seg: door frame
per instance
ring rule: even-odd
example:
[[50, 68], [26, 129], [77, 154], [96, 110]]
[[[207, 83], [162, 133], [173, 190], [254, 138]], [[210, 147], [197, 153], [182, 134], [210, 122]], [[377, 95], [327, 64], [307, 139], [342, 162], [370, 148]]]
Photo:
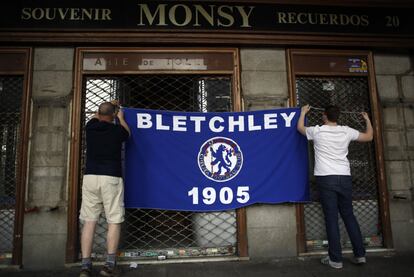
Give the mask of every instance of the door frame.
[[[383, 234], [383, 242], [385, 248], [392, 248], [393, 246], [389, 206], [388, 189], [386, 179], [384, 153], [383, 137], [382, 132], [382, 118], [380, 108], [380, 104], [375, 79], [375, 72], [372, 51], [346, 50], [302, 49], [288, 49], [286, 53], [287, 57], [289, 88], [289, 94], [290, 98], [289, 103], [292, 107], [296, 106], [296, 75], [305, 76], [361, 76], [361, 74], [355, 73], [344, 73], [332, 72], [332, 74], [325, 72], [314, 72], [306, 71], [304, 72], [296, 71], [293, 59], [293, 55], [304, 55], [317, 57], [330, 56], [365, 56], [368, 64], [368, 71], [365, 75], [368, 79], [368, 85], [372, 116], [372, 120], [374, 132], [374, 141], [376, 157], [378, 185], [378, 202]], [[296, 204], [297, 241], [297, 251], [299, 255], [307, 252], [306, 251], [305, 223], [304, 218], [304, 204]]]
[[16, 159], [17, 163], [16, 171], [15, 206], [15, 214], [13, 236], [12, 265], [22, 266], [23, 233], [24, 214], [26, 190], [28, 163], [29, 136], [30, 132], [31, 93], [32, 71], [32, 48], [0, 48], [0, 54], [4, 55], [11, 54], [15, 54], [22, 55], [23, 60], [22, 64], [11, 70], [0, 69], [0, 75], [14, 75], [23, 76], [23, 94], [21, 103], [20, 136], [20, 140], [17, 146], [17, 155]]
[[[67, 233], [68, 233], [66, 249], [66, 263], [72, 263], [78, 261], [79, 245], [79, 228], [78, 215], [80, 204], [80, 194], [81, 190], [79, 181], [80, 167], [81, 136], [82, 100], [82, 86], [83, 76], [87, 74], [148, 74], [224, 74], [232, 75], [232, 91], [233, 111], [242, 111], [242, 97], [240, 87], [240, 74], [239, 51], [237, 48], [150, 48], [110, 47], [97, 48], [91, 47], [76, 48], [75, 61], [75, 70], [73, 88], [73, 98], [71, 106], [71, 137], [69, 163], [69, 193]], [[120, 71], [83, 71], [83, 56], [88, 53], [175, 53], [183, 54], [190, 53], [224, 53], [231, 54], [233, 58], [233, 68], [230, 70], [199, 71], [201, 70], [168, 70], [128, 71], [124, 72]], [[246, 208], [240, 208], [236, 210], [237, 232], [237, 248], [239, 257], [248, 257], [247, 238]]]

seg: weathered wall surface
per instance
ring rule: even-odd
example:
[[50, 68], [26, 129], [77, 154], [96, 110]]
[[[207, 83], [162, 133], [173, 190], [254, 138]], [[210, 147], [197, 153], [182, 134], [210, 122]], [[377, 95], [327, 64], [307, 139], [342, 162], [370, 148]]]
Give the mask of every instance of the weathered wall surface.
[[34, 65], [32, 91], [32, 117], [30, 142], [29, 165], [26, 210], [24, 221], [23, 263], [26, 268], [52, 268], [64, 265], [67, 233], [67, 175], [69, 127], [70, 113], [69, 109], [73, 83], [72, 77], [73, 73], [74, 49], [70, 48], [34, 48]]
[[394, 247], [397, 251], [414, 250], [414, 187], [413, 183], [414, 173], [414, 70], [413, 66], [414, 58], [408, 54], [396, 54], [374, 53], [377, 87], [382, 108], [382, 119], [383, 129], [386, 172], [390, 203], [390, 214], [394, 243]]
[[[242, 92], [244, 96], [245, 104], [245, 110], [255, 110], [277, 108], [286, 106], [288, 97], [288, 85], [286, 67], [286, 54], [284, 49], [241, 49], [241, 76]], [[295, 205], [282, 204], [284, 205], [255, 205], [247, 208], [247, 227], [249, 254], [250, 258], [275, 257], [283, 257], [296, 256], [296, 228]]]

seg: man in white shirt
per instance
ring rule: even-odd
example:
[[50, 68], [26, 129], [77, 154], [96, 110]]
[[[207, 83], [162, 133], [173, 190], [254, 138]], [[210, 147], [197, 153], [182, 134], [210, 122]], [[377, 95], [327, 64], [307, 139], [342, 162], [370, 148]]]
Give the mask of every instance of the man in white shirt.
[[369, 118], [366, 112], [361, 113], [366, 123], [366, 132], [361, 132], [347, 126], [341, 126], [337, 124], [340, 113], [340, 109], [335, 106], [328, 106], [323, 114], [323, 119], [324, 125], [320, 126], [305, 127], [305, 117], [310, 109], [310, 105], [304, 105], [301, 110], [301, 114], [297, 126], [298, 131], [314, 142], [315, 161], [314, 174], [319, 189], [322, 208], [324, 213], [326, 229], [328, 240], [328, 248], [329, 256], [322, 258], [321, 262], [330, 266], [338, 269], [343, 267], [342, 258], [342, 250], [340, 240], [340, 235], [338, 221], [338, 212], [340, 213], [352, 243], [354, 256], [353, 261], [357, 264], [362, 264], [366, 263], [365, 250], [360, 229], [357, 221], [353, 213], [352, 202], [352, 179], [350, 171], [350, 165], [347, 158], [348, 152], [348, 146], [351, 141], [368, 142], [373, 139], [373, 129]]

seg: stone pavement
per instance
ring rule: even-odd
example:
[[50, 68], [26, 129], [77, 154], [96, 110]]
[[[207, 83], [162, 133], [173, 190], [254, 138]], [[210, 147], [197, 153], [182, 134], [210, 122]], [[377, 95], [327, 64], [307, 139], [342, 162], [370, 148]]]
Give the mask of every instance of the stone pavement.
[[[339, 270], [330, 268], [319, 263], [320, 257], [301, 257], [285, 259], [273, 259], [261, 260], [191, 263], [178, 263], [170, 264], [162, 263], [149, 265], [138, 264], [138, 268], [131, 268], [126, 265], [121, 266], [123, 271], [122, 276], [129, 277], [135, 276], [144, 277], [188, 277], [192, 276], [203, 277], [272, 277], [276, 276], [291, 277], [341, 277], [346, 276], [359, 277], [400, 277], [398, 276], [410, 277], [414, 277], [414, 252], [409, 253], [399, 253], [395, 254], [385, 253], [371, 253], [367, 256], [368, 264], [361, 266], [357, 266], [350, 263], [348, 255], [344, 260], [344, 268]], [[46, 271], [33, 271], [24, 269], [20, 270], [6, 269], [0, 269], [0, 276], [11, 277], [19, 276], [28, 277], [45, 277], [60, 276], [65, 277], [74, 276], [78, 276], [79, 267], [70, 267], [65, 269]], [[94, 276], [98, 276], [98, 271], [99, 267], [97, 267]]]

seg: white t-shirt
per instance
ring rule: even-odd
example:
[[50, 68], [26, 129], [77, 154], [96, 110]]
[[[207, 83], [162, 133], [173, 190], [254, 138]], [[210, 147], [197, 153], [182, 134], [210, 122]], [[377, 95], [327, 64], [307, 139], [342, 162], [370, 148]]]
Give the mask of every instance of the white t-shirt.
[[356, 140], [359, 136], [359, 131], [356, 130], [347, 126], [339, 126], [321, 125], [323, 126], [306, 127], [306, 135], [308, 140], [314, 140], [315, 160], [314, 176], [339, 175], [350, 175], [350, 166], [347, 157], [349, 144], [352, 140]]

